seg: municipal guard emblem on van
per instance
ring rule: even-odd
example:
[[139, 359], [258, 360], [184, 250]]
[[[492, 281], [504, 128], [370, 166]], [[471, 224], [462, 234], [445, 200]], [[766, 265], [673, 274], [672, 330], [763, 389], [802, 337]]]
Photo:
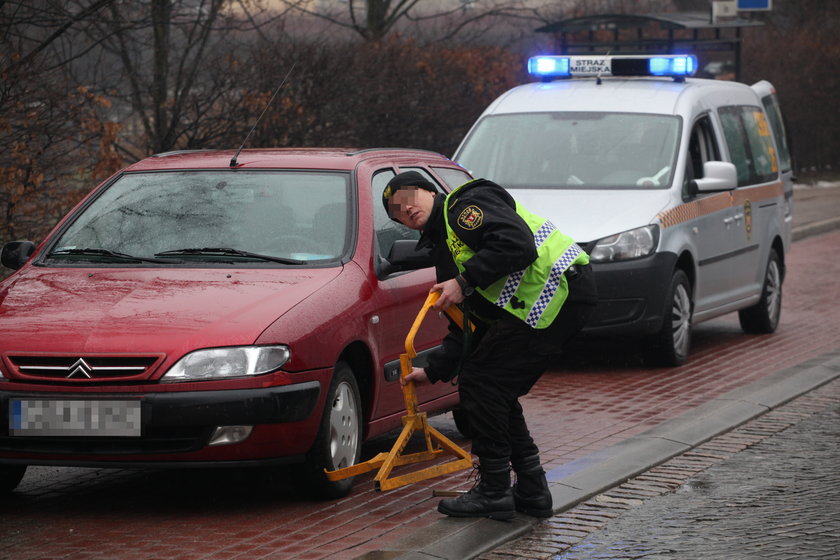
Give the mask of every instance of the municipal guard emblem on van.
[[470, 205], [462, 211], [457, 221], [460, 226], [468, 230], [472, 230], [481, 226], [483, 222], [483, 211], [476, 206]]
[[745, 228], [748, 241], [751, 239], [752, 229], [752, 220], [751, 203], [748, 199], [744, 203], [744, 212]]

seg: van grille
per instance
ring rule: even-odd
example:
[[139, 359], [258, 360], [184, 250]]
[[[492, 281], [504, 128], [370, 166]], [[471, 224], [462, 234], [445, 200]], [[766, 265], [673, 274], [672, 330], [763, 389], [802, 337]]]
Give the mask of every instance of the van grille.
[[164, 355], [143, 355], [139, 356], [115, 355], [7, 355], [6, 359], [11, 366], [10, 378], [21, 381], [45, 381], [72, 384], [96, 384], [144, 380], [148, 379], [163, 359]]

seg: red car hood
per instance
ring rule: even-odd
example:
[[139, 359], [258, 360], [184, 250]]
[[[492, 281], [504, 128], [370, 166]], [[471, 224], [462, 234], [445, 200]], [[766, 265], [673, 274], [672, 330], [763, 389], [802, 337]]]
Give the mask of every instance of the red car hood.
[[337, 276], [342, 268], [231, 270], [209, 269], [44, 269], [29, 267], [6, 281], [0, 291], [0, 352], [92, 352], [163, 353], [176, 357], [195, 348], [252, 344], [264, 329], [279, 317]]

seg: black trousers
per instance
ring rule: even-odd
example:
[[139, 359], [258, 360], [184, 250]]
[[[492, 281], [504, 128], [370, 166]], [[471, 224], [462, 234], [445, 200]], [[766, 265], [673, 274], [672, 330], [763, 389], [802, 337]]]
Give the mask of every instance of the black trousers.
[[533, 329], [516, 319], [498, 321], [492, 324], [462, 368], [459, 377], [459, 392], [462, 410], [466, 412], [473, 441], [472, 450], [480, 459], [495, 461], [509, 459], [516, 466], [518, 460], [538, 454], [538, 449], [530, 434], [518, 398], [528, 393], [569, 339], [579, 332], [587, 322], [594, 308], [591, 302], [582, 303], [567, 301], [552, 325], [544, 329]]

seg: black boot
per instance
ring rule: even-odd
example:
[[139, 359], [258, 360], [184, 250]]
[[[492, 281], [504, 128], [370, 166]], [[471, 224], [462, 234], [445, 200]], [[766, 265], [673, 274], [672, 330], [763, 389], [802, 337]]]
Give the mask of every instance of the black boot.
[[514, 461], [514, 469], [516, 473], [516, 482], [513, 488], [513, 495], [516, 511], [538, 518], [547, 518], [553, 516], [553, 502], [551, 493], [546, 479], [545, 472], [540, 463], [538, 454], [523, 459]]
[[485, 517], [498, 520], [505, 520], [513, 518], [515, 514], [512, 490], [510, 484], [510, 469], [508, 460], [491, 460], [481, 459], [479, 467], [479, 481], [472, 489], [465, 494], [457, 498], [442, 500], [438, 506], [438, 512], [455, 517]]

